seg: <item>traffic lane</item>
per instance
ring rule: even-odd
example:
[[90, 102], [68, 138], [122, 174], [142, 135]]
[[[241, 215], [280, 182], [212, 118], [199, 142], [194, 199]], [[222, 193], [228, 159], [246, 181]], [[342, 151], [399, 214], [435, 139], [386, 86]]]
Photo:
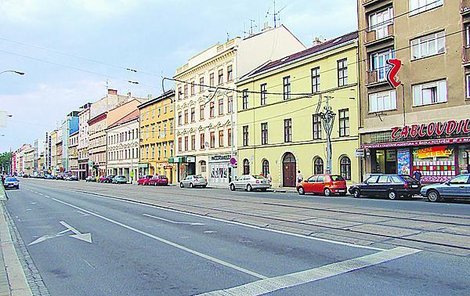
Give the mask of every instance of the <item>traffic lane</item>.
[[[74, 209], [48, 199], [37, 194], [24, 191], [12, 197], [13, 201], [8, 208], [17, 219], [17, 227], [51, 295], [191, 295], [217, 287], [222, 288], [228, 285], [238, 285], [254, 279], [254, 277], [214, 264], [185, 252], [181, 252], [142, 235], [90, 215], [84, 216], [85, 212], [78, 212]], [[92, 244], [72, 238], [69, 234], [57, 237], [65, 228], [59, 223], [63, 219], [78, 230], [92, 234]], [[29, 245], [44, 235], [50, 235], [50, 239]], [[33, 207], [42, 208], [43, 216]], [[35, 203], [22, 205], [26, 201]], [[38, 219], [33, 218], [38, 213]]]
[[[131, 227], [140, 229], [144, 226], [146, 232], [177, 244], [187, 246], [194, 250], [234, 264], [238, 266], [248, 266], [250, 270], [256, 270], [263, 275], [274, 276], [331, 263], [374, 252], [374, 248], [355, 246], [350, 249], [348, 244], [336, 243], [326, 243], [313, 238], [290, 235], [280, 232], [270, 231], [256, 227], [251, 227], [236, 223], [230, 223], [211, 218], [187, 214], [171, 210], [165, 210], [154, 207], [102, 197], [95, 197], [85, 194], [79, 194], [69, 193], [67, 201], [76, 206], [86, 209], [93, 207], [93, 212], [106, 213], [105, 217], [118, 221], [122, 221]], [[327, 249], [333, 252], [323, 252]]]

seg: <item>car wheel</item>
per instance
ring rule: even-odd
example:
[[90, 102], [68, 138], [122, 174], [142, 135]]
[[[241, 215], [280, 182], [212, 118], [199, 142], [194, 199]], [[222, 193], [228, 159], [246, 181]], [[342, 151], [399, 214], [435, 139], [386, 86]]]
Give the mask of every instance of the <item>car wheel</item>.
[[180, 188], [184, 188], [184, 184], [182, 183], [180, 183]]
[[194, 186], [193, 183], [190, 183], [189, 186], [191, 188], [195, 187]]
[[361, 197], [361, 193], [359, 189], [355, 189], [353, 192], [354, 199], [355, 198], [359, 198]]
[[304, 195], [305, 193], [305, 191], [303, 187], [299, 187], [297, 191], [298, 191], [299, 195]]
[[441, 197], [440, 196], [439, 192], [435, 190], [431, 190], [427, 193], [427, 197], [428, 201], [433, 202], [439, 201]]
[[325, 188], [324, 191], [324, 196], [330, 196], [331, 194], [331, 190], [329, 188]]
[[235, 191], [235, 188], [234, 184], [230, 184], [230, 189], [231, 191]]
[[251, 192], [252, 191], [252, 187], [249, 183], [247, 186], [247, 191]]
[[395, 191], [391, 190], [388, 192], [388, 198], [391, 200], [393, 200], [397, 199], [397, 195]]

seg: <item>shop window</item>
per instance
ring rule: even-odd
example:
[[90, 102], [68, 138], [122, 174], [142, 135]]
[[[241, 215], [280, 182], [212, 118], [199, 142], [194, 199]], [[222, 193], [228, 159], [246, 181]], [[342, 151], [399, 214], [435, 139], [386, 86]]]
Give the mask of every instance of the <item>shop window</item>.
[[351, 160], [346, 156], [342, 156], [340, 160], [340, 174], [343, 178], [347, 180], [351, 180]]

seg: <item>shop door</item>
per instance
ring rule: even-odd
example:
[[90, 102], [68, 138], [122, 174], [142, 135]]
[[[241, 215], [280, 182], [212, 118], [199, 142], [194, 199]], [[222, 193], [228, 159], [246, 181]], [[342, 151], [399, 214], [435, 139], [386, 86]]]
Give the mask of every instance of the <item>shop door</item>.
[[296, 179], [295, 181], [296, 175], [296, 162], [295, 158], [291, 153], [287, 153], [284, 157], [283, 162], [283, 186], [286, 187], [295, 187], [296, 185]]

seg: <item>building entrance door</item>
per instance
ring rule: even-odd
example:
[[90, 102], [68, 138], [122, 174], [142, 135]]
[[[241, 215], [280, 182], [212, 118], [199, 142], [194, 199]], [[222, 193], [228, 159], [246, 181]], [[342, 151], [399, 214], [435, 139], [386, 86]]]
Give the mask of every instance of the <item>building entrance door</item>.
[[284, 156], [283, 161], [283, 186], [286, 187], [295, 187], [296, 185], [296, 179], [295, 181], [296, 175], [296, 160], [294, 156], [290, 153], [286, 153]]

